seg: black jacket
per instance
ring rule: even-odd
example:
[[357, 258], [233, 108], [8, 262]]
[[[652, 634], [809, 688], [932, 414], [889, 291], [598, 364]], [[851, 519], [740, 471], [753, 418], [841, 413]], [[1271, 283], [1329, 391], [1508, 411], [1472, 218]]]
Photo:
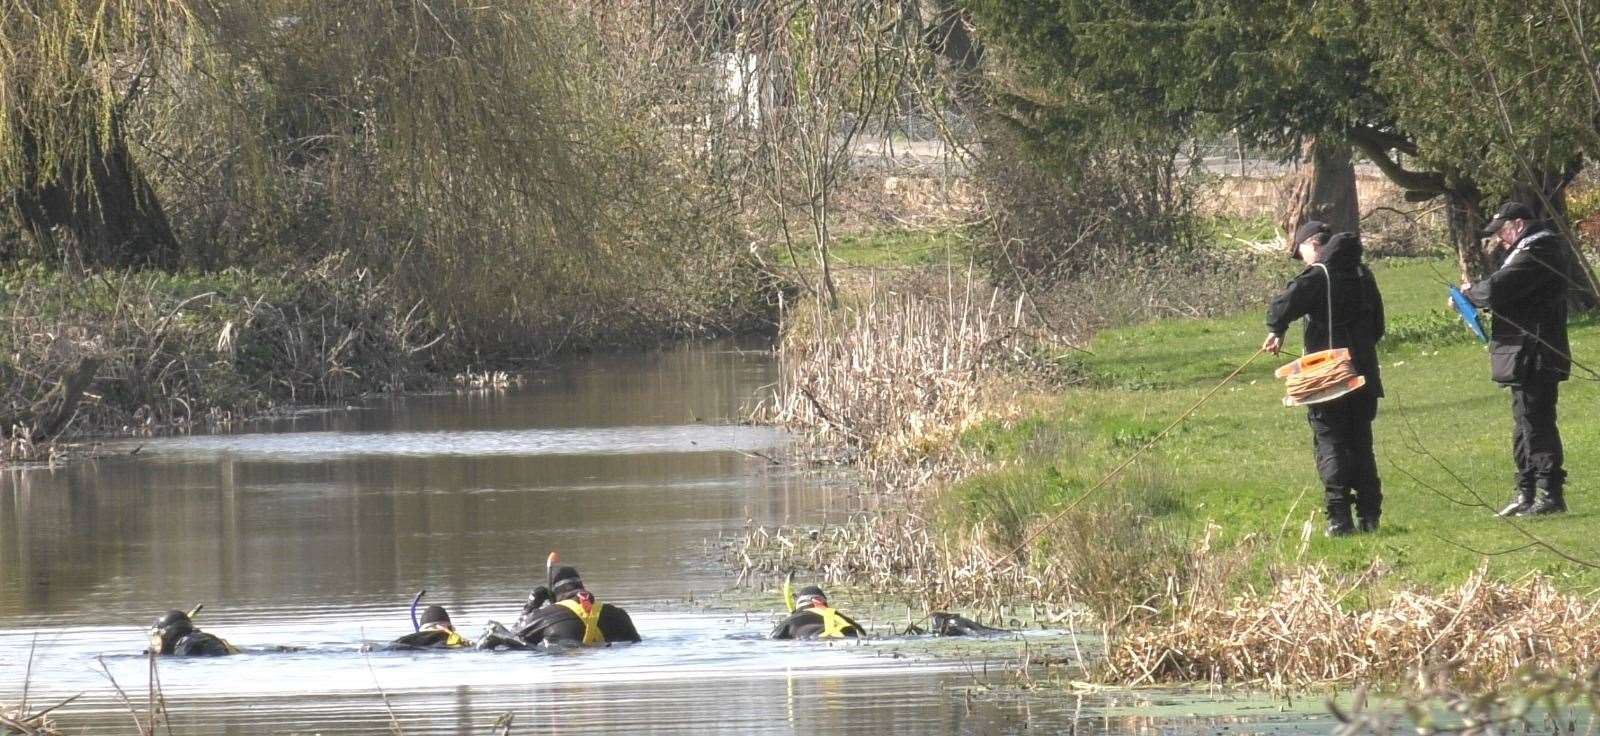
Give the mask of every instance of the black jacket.
[[[1385, 332], [1384, 306], [1374, 275], [1361, 261], [1362, 247], [1358, 236], [1353, 233], [1340, 233], [1333, 236], [1325, 247], [1319, 262], [1327, 268], [1327, 277], [1317, 266], [1309, 266], [1292, 280], [1270, 303], [1266, 322], [1271, 333], [1283, 335], [1293, 320], [1305, 317], [1304, 350], [1308, 353], [1332, 348], [1349, 348], [1357, 371], [1367, 379], [1368, 386], [1377, 397], [1383, 395], [1376, 345]], [[1332, 322], [1330, 339], [1328, 288], [1330, 279], [1332, 284]]]
[[1568, 245], [1551, 227], [1536, 227], [1534, 232], [1520, 239], [1499, 269], [1464, 293], [1470, 300], [1493, 313], [1490, 348], [1493, 379], [1511, 385], [1538, 373], [1549, 379], [1564, 380], [1570, 375], [1570, 350], [1567, 331], [1567, 283]]

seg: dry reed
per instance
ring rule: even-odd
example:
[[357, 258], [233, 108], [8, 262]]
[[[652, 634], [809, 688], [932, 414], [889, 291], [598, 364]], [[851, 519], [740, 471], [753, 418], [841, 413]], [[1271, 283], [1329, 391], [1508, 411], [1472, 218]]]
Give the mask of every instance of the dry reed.
[[425, 326], [420, 305], [402, 306], [372, 273], [332, 258], [281, 279], [229, 270], [218, 274], [172, 276], [149, 272], [74, 276], [37, 269], [11, 272], [0, 278], [0, 292], [9, 304], [0, 318], [0, 436], [5, 460], [43, 460], [57, 450], [55, 438], [87, 433], [136, 432], [223, 425], [288, 404], [334, 400], [368, 392], [397, 390], [433, 382], [432, 350], [441, 340]]
[[1104, 666], [1110, 679], [1126, 682], [1199, 681], [1260, 684], [1275, 689], [1295, 689], [1327, 684], [1398, 681], [1417, 672], [1442, 673], [1454, 678], [1471, 677], [1476, 682], [1504, 682], [1521, 671], [1582, 666], [1600, 659], [1600, 600], [1559, 592], [1549, 577], [1534, 575], [1513, 583], [1496, 582], [1482, 568], [1455, 590], [1441, 595], [1401, 590], [1367, 610], [1346, 610], [1342, 604], [1364, 581], [1345, 581], [1315, 566], [1283, 579], [1272, 592], [1226, 600], [1214, 597], [1193, 597], [1172, 610], [1167, 620], [1152, 620], [1130, 628], [1109, 642]]
[[1052, 609], [1048, 604], [1053, 592], [1064, 589], [1059, 580], [1060, 569], [1048, 568], [1035, 572], [1001, 559], [983, 545], [969, 544], [936, 533], [927, 521], [908, 512], [880, 511], [856, 515], [845, 523], [819, 530], [750, 528], [731, 548], [732, 559], [742, 567], [741, 579], [777, 578], [791, 570], [809, 570], [822, 584], [861, 587], [888, 595], [899, 595], [925, 609], [957, 601], [970, 616], [985, 614], [993, 621], [1002, 610], [1023, 601], [1038, 603], [1045, 617], [1063, 615], [1066, 605]]
[[56, 736], [61, 733], [55, 727], [54, 722], [47, 713], [26, 713], [22, 706], [0, 707], [0, 734], [7, 736], [14, 734], [22, 736]]
[[833, 312], [809, 303], [783, 314], [782, 373], [771, 394], [750, 412], [755, 421], [779, 425], [802, 434], [815, 446], [831, 450], [835, 459], [857, 462], [880, 488], [904, 490], [924, 486], [933, 478], [955, 475], [954, 469], [970, 462], [952, 440], [976, 424], [1005, 414], [1026, 367], [1048, 376], [1050, 358], [1039, 358], [1042, 344], [1023, 322], [1022, 304], [1002, 297], [1000, 291], [976, 285], [970, 272], [961, 285], [947, 277], [942, 294], [929, 294], [927, 290], [890, 288], [872, 277], [850, 305]]

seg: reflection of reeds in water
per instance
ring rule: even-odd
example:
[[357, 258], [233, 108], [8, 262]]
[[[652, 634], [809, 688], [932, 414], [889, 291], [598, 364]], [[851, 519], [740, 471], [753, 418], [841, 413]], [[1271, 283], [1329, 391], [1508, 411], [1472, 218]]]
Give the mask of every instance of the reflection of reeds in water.
[[892, 289], [874, 282], [865, 286], [842, 309], [831, 311], [809, 303], [786, 312], [781, 348], [782, 372], [774, 390], [751, 412], [756, 421], [776, 424], [804, 434], [816, 447], [832, 448], [837, 458], [855, 461], [879, 482], [898, 488], [916, 487], [934, 472], [934, 459], [949, 454], [950, 438], [992, 414], [989, 392], [1005, 385], [1005, 364], [1027, 356], [1020, 310], [994, 290], [976, 288], [970, 279], [964, 287], [947, 282], [942, 294]]
[[1527, 668], [1589, 667], [1600, 658], [1600, 601], [1559, 592], [1547, 576], [1533, 576], [1512, 584], [1493, 581], [1482, 568], [1452, 593], [1434, 595], [1399, 592], [1368, 610], [1345, 610], [1346, 600], [1359, 586], [1316, 567], [1282, 580], [1271, 593], [1234, 600], [1200, 598], [1177, 608], [1169, 621], [1129, 628], [1108, 645], [1106, 665], [1113, 679], [1130, 682], [1171, 681], [1256, 682], [1275, 688], [1301, 688], [1326, 683], [1396, 681], [1421, 673], [1434, 673], [1450, 682], [1465, 678], [1477, 686], [1503, 684]]
[[461, 388], [477, 390], [504, 389], [521, 385], [524, 380], [522, 376], [501, 370], [476, 370], [470, 369], [454, 375], [452, 380], [454, 384]]

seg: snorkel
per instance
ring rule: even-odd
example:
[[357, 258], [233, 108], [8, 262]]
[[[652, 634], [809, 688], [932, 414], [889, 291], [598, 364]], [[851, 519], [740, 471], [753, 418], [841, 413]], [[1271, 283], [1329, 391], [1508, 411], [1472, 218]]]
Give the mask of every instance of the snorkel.
[[417, 612], [418, 605], [420, 601], [426, 593], [426, 589], [420, 589], [415, 595], [411, 603], [409, 612], [414, 631], [420, 631], [420, 624]]

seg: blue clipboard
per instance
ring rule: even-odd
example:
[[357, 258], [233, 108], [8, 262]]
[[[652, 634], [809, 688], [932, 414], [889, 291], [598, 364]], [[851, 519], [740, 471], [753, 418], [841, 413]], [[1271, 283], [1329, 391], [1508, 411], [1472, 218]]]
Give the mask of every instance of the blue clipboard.
[[1449, 288], [1452, 305], [1469, 328], [1481, 342], [1488, 342], [1488, 338], [1483, 328], [1479, 311], [1465, 295], [1457, 288], [1453, 286]]

